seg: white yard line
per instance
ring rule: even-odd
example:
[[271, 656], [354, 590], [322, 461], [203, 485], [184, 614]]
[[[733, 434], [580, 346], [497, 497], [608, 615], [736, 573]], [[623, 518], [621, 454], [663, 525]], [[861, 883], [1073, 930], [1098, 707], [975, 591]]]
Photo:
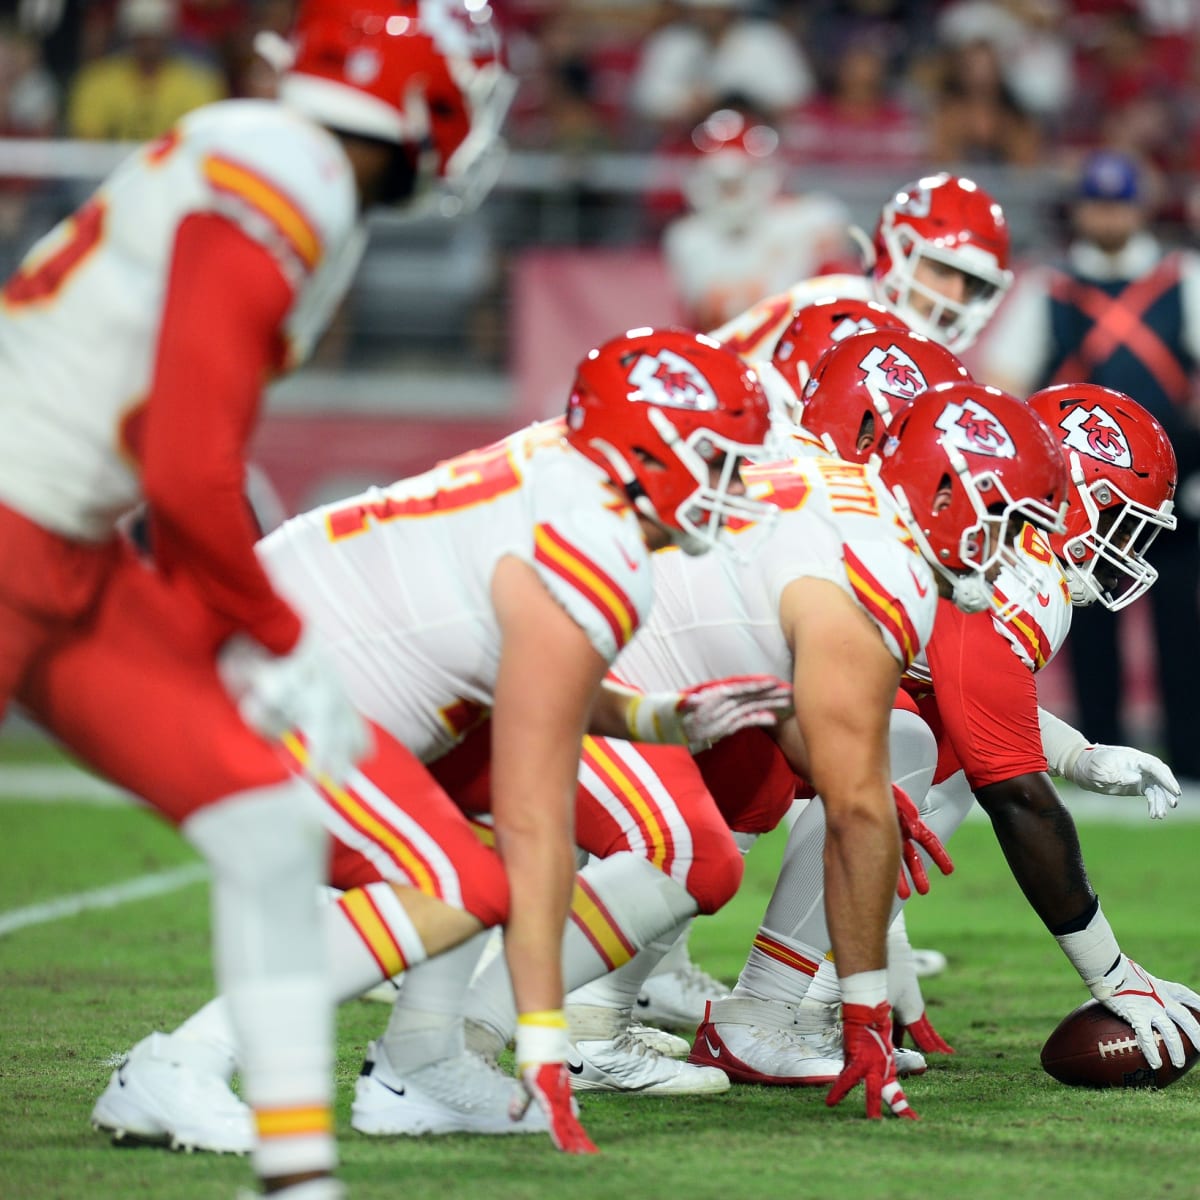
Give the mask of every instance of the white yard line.
[[0, 937], [21, 929], [70, 917], [85, 911], [111, 907], [179, 890], [208, 878], [207, 867], [201, 863], [192, 863], [171, 870], [138, 877], [113, 885], [61, 897], [42, 903], [0, 913]]

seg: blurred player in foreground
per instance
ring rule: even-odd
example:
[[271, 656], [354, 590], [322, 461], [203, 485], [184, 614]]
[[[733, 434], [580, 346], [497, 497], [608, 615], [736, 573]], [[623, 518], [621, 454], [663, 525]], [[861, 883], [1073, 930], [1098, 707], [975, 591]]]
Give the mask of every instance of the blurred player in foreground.
[[[255, 557], [253, 525], [243, 496], [244, 448], [256, 422], [264, 377], [305, 360], [346, 290], [365, 245], [365, 211], [441, 186], [474, 197], [510, 92], [489, 10], [442, 1], [311, 0], [299, 12], [295, 58], [281, 80], [280, 101], [230, 102], [204, 107], [126, 161], [76, 213], [37, 244], [4, 288], [0, 324], [0, 555], [0, 698], [14, 700], [91, 767], [145, 798], [180, 828], [213, 868], [214, 959], [244, 1050], [246, 1092], [257, 1122], [255, 1168], [266, 1191], [315, 1200], [344, 1194], [328, 1174], [334, 1165], [330, 1013], [314, 889], [324, 874], [326, 847], [315, 797], [281, 754], [280, 737], [296, 733], [306, 745], [312, 774], [336, 783], [368, 745], [367, 729], [346, 700], [337, 670]], [[143, 499], [148, 503], [155, 567], [146, 566], [115, 532], [116, 520]]]

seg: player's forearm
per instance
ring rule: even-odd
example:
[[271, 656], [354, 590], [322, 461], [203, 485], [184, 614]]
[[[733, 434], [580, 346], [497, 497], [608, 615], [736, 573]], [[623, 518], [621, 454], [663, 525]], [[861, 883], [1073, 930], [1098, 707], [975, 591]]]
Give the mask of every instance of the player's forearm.
[[518, 1013], [561, 1009], [564, 1002], [561, 956], [562, 940], [574, 883], [575, 869], [574, 848], [565, 836], [551, 837], [539, 832], [531, 833], [497, 829], [497, 846], [503, 858], [510, 885], [510, 913], [505, 929], [505, 949]]
[[1094, 895], [1087, 875], [1073, 819], [1046, 773], [1027, 774], [979, 789], [975, 796], [991, 818], [994, 832], [1018, 885], [1043, 923], [1052, 931], [1074, 920], [1094, 903]]
[[900, 861], [897, 825], [890, 791], [873, 790], [822, 796], [826, 818], [824, 862], [827, 923], [839, 974], [846, 975], [881, 969], [886, 965], [886, 933]]

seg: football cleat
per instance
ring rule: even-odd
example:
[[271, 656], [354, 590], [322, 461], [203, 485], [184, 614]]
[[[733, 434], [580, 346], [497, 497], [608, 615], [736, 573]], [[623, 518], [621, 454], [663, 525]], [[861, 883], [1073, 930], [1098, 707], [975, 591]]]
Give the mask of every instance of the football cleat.
[[629, 1025], [629, 1033], [637, 1040], [643, 1043], [651, 1050], [665, 1057], [675, 1059], [685, 1059], [690, 1051], [691, 1045], [686, 1039], [652, 1026], [636, 1023]]
[[778, 1086], [815, 1086], [831, 1084], [841, 1072], [843, 1058], [838, 1025], [829, 1026], [823, 1019], [802, 1019], [798, 1006], [772, 1001], [735, 997], [708, 1003], [688, 1060], [693, 1064], [720, 1067], [733, 1081]]
[[[347, 1192], [344, 1185], [332, 1176], [312, 1179], [269, 1193], [277, 1200], [346, 1200]], [[263, 1193], [239, 1188], [236, 1200], [261, 1200]]]
[[524, 1093], [518, 1081], [469, 1051], [410, 1070], [405, 1070], [386, 1083], [378, 1069], [378, 1045], [372, 1042], [356, 1085], [350, 1125], [358, 1132], [373, 1136], [414, 1136], [465, 1133], [499, 1135], [548, 1133], [545, 1115], [537, 1104], [530, 1104], [518, 1121], [509, 1117], [510, 1104], [524, 1100]]
[[939, 951], [932, 949], [912, 949], [915, 972], [918, 978], [925, 978], [935, 976], [941, 973], [946, 969], [948, 962], [946, 955]]
[[253, 1111], [232, 1092], [227, 1079], [233, 1068], [227, 1057], [198, 1043], [155, 1032], [135, 1046], [112, 1073], [108, 1085], [95, 1104], [90, 1118], [93, 1127], [111, 1134], [114, 1142], [159, 1145], [182, 1151], [204, 1150], [219, 1153], [245, 1154], [253, 1148], [256, 1139]]
[[730, 1080], [720, 1068], [693, 1064], [658, 1053], [626, 1029], [613, 1039], [578, 1041], [570, 1047], [567, 1066], [573, 1091], [602, 1091], [644, 1095], [705, 1095], [728, 1091]]
[[707, 1001], [727, 998], [732, 994], [728, 987], [689, 960], [683, 966], [651, 974], [644, 983], [637, 999], [634, 1014], [639, 1021], [674, 1030], [691, 1032], [703, 1019]]

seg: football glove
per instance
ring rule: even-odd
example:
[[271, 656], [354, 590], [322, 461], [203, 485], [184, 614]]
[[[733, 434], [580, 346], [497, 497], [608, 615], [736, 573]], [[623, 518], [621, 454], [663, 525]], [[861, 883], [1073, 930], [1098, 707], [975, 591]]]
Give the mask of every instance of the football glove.
[[[892, 789], [900, 830], [903, 862], [898, 879], [897, 892], [900, 899], [905, 900], [911, 896], [913, 887], [921, 895], [927, 894], [930, 886], [926, 869], [917, 848], [923, 848], [944, 876], [954, 871], [954, 864], [937, 835], [922, 820], [916, 805], [902, 788], [893, 783]], [[913, 880], [910, 887], [908, 875]]]
[[791, 684], [770, 675], [751, 675], [727, 678], [703, 683], [679, 692], [639, 694], [632, 697], [627, 712], [627, 723], [631, 739], [636, 741], [685, 745], [698, 750], [742, 729], [755, 726], [773, 726], [792, 712], [793, 693]]
[[845, 1003], [842, 1009], [844, 1052], [844, 1067], [826, 1095], [826, 1106], [835, 1106], [860, 1082], [864, 1083], [866, 1094], [866, 1116], [871, 1119], [881, 1119], [883, 1104], [896, 1116], [906, 1119], [917, 1119], [917, 1115], [909, 1105], [897, 1078], [891, 1034], [891, 1012], [886, 1001], [875, 1006]]
[[517, 1064], [516, 1073], [523, 1093], [513, 1099], [508, 1112], [512, 1121], [520, 1120], [532, 1102], [536, 1102], [545, 1114], [551, 1139], [556, 1148], [569, 1154], [595, 1154], [599, 1151], [579, 1122], [577, 1105], [572, 1094], [565, 1062], [568, 1045], [566, 1020], [562, 1010], [522, 1014], [518, 1019], [515, 1047]]
[[1169, 767], [1155, 756], [1125, 746], [1095, 745], [1081, 750], [1072, 767], [1069, 776], [1080, 788], [1109, 795], [1130, 796], [1144, 795], [1151, 819], [1164, 819], [1168, 809], [1176, 807], [1181, 793], [1180, 786]]
[[1194, 1012], [1200, 1012], [1200, 995], [1183, 985], [1154, 977], [1122, 953], [1114, 965], [1103, 977], [1088, 984], [1093, 996], [1133, 1028], [1140, 1048], [1151, 1068], [1156, 1069], [1162, 1065], [1158, 1042], [1160, 1037], [1174, 1067], [1181, 1067], [1186, 1059], [1180, 1030], [1200, 1049], [1200, 1024]]
[[369, 727], [353, 707], [334, 668], [327, 661], [314, 635], [305, 630], [291, 652], [277, 656], [243, 633], [232, 636], [218, 654], [218, 673], [247, 725], [273, 742], [296, 730], [306, 739], [308, 769], [315, 775], [341, 781], [356, 762], [368, 752], [371, 742]]

